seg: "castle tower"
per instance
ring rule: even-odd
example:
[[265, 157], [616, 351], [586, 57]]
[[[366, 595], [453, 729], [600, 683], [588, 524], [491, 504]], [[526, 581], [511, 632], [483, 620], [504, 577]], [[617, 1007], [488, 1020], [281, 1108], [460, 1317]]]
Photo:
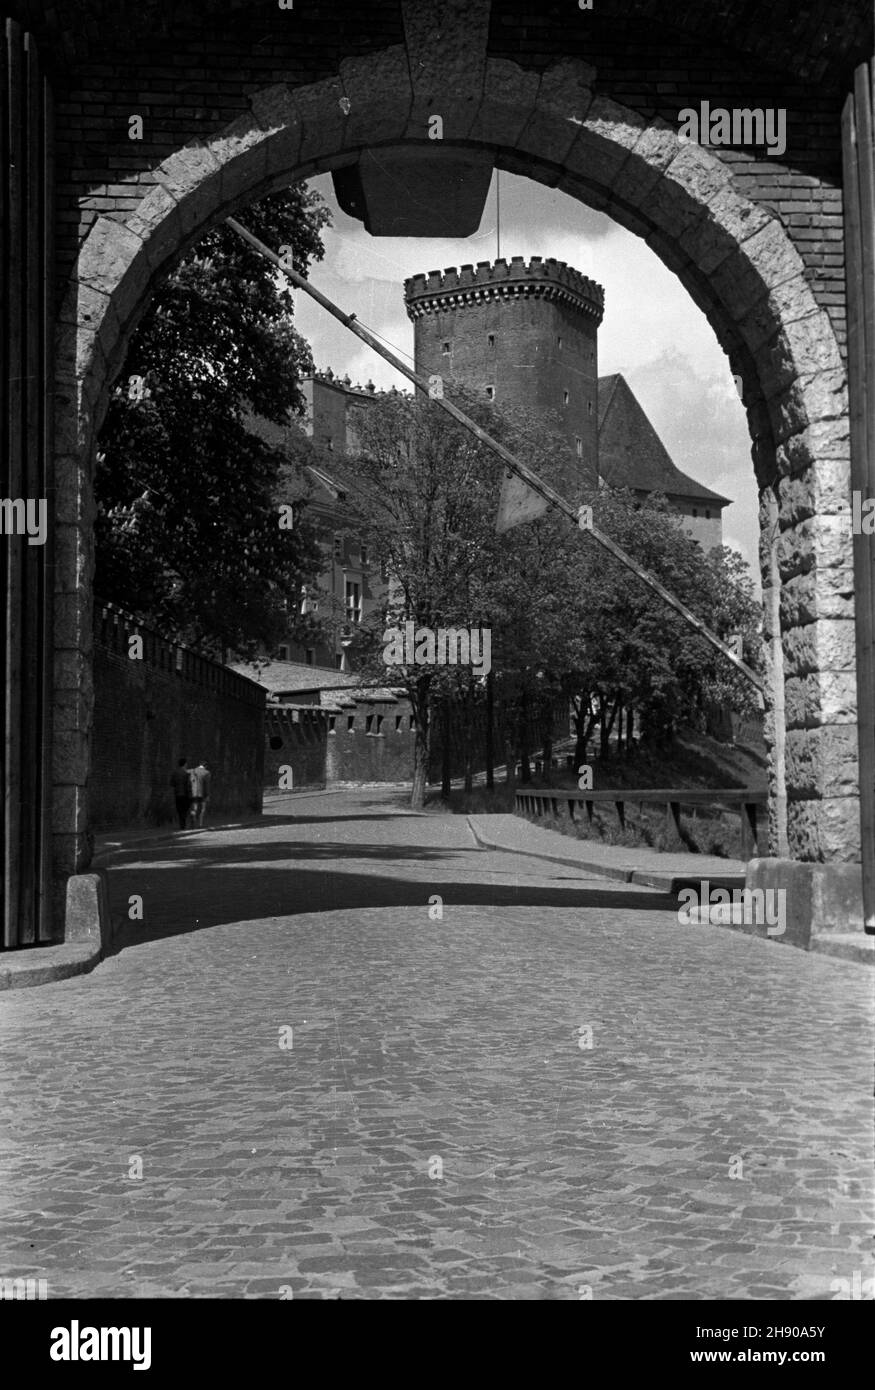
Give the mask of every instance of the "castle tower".
[[604, 289], [556, 259], [514, 257], [509, 263], [502, 259], [414, 276], [405, 282], [405, 304], [415, 330], [415, 359], [417, 372], [456, 378], [501, 404], [517, 404], [557, 428], [568, 442], [564, 485], [571, 501], [581, 487], [597, 486], [598, 410], [597, 331], [604, 312]]

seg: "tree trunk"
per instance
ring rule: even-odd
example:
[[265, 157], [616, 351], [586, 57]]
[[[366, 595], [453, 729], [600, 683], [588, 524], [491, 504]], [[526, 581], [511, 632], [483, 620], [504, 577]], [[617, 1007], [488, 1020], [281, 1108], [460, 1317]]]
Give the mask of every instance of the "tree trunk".
[[431, 736], [430, 677], [424, 674], [416, 683], [415, 711], [416, 715], [416, 736], [414, 750], [414, 765], [413, 782], [410, 805], [412, 809], [423, 809], [427, 785]]
[[443, 702], [442, 719], [442, 780], [441, 795], [443, 800], [450, 800], [452, 787], [451, 770], [451, 710], [449, 701], [445, 698]]
[[467, 680], [465, 684], [464, 704], [464, 792], [469, 795], [473, 789], [473, 764], [474, 758], [473, 749], [472, 706], [471, 682]]
[[543, 732], [542, 751], [543, 772], [545, 785], [552, 786], [552, 760], [553, 738], [552, 723], [542, 723]]
[[599, 694], [600, 740], [600, 758], [603, 762], [607, 760], [609, 751], [609, 727], [607, 718], [608, 708], [606, 699]]
[[491, 791], [494, 787], [494, 692], [493, 675], [490, 670], [486, 678], [486, 719], [485, 742], [485, 758], [486, 788]]
[[585, 725], [586, 717], [583, 707], [583, 702], [582, 698], [573, 700], [573, 706], [575, 713], [575, 725], [576, 737], [574, 755], [574, 767], [575, 771], [586, 762], [587, 739]]
[[531, 783], [531, 769], [529, 759], [528, 697], [524, 690], [521, 703], [518, 735], [519, 739], [520, 771], [520, 779], [523, 784]]

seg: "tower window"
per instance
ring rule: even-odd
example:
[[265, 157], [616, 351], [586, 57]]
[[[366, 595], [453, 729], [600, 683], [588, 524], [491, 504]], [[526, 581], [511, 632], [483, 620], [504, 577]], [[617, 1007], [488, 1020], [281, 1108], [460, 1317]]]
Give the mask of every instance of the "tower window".
[[582, 458], [582, 440], [580, 436], [575, 438], [576, 453], [578, 458]]
[[495, 396], [495, 389], [494, 385], [487, 385], [485, 389], [486, 389], [486, 395], [489, 400], [494, 400]]
[[590, 399], [588, 402], [588, 416], [592, 417], [593, 411], [593, 403]]
[[557, 345], [560, 349], [562, 346], [562, 339], [561, 335], [557, 337]]
[[563, 404], [568, 406], [569, 400], [569, 393], [566, 389], [563, 393]]
[[450, 354], [450, 342], [444, 342], [442, 348], [442, 352], [445, 356]]
[[495, 335], [491, 333], [488, 336], [488, 344], [489, 348], [494, 348], [495, 344]]

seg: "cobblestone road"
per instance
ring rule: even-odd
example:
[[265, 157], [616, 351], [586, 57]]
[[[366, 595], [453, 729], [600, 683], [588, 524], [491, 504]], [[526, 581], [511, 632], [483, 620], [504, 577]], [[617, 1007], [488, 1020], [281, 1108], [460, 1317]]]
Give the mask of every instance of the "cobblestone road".
[[[475, 847], [463, 819], [405, 815], [385, 792], [297, 799], [294, 817], [278, 816], [256, 829], [193, 833], [112, 859], [113, 910], [141, 895], [145, 919], [126, 925], [117, 951], [90, 975], [6, 995], [0, 1003], [4, 1127], [0, 1155], [0, 1275], [46, 1277], [50, 1296], [144, 1295], [432, 1298], [614, 1299], [834, 1299], [870, 1278], [871, 984], [866, 968], [715, 928], [680, 926], [664, 897]], [[428, 898], [443, 898], [443, 920], [430, 919]]]

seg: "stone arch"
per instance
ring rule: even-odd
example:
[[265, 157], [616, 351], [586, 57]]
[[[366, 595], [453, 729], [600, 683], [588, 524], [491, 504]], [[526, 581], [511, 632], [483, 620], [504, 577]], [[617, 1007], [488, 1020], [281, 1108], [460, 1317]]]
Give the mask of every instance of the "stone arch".
[[[770, 852], [813, 861], [859, 857], [851, 556], [842, 563], [837, 510], [849, 487], [846, 376], [830, 318], [814, 300], [800, 257], [778, 217], [745, 196], [736, 185], [730, 165], [708, 150], [682, 141], [666, 122], [650, 121], [592, 90], [596, 72], [578, 59], [555, 62], [540, 75], [498, 58], [461, 70], [441, 101], [445, 143], [487, 148], [501, 167], [561, 188], [640, 235], [679, 278], [709, 320], [744, 387], [756, 475], [761, 491], [761, 557], [770, 688]], [[251, 113], [174, 153], [151, 171], [152, 185], [132, 214], [97, 217], [82, 245], [60, 316], [57, 347], [58, 600], [56, 645], [61, 688], [69, 688], [72, 667], [81, 688], [80, 731], [89, 726], [91, 458], [112, 382], [123, 363], [127, 342], [155, 284], [187, 246], [239, 206], [305, 177], [353, 162], [364, 149], [412, 142], [424, 145], [432, 100], [411, 83], [407, 51], [402, 46], [343, 61], [337, 76], [298, 90], [279, 83], [250, 96]], [[75, 757], [56, 764], [58, 850], [67, 873], [87, 863], [85, 790], [88, 766], [87, 732]]]

